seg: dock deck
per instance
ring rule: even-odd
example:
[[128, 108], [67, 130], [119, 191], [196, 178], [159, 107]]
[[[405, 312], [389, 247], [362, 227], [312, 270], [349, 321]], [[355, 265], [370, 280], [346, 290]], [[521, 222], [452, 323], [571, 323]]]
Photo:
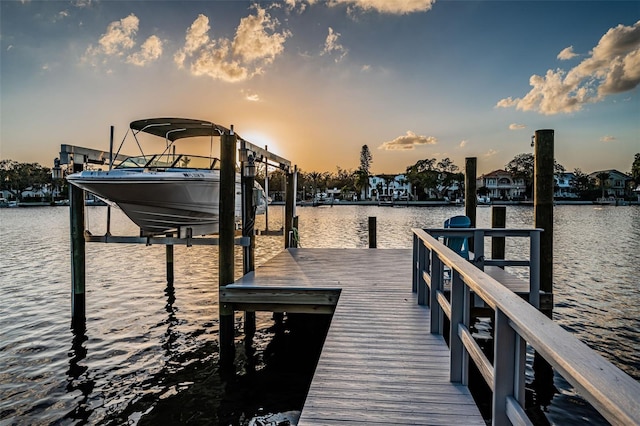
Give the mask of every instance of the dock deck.
[[485, 425], [484, 420], [467, 388], [449, 381], [449, 351], [442, 337], [429, 333], [429, 308], [416, 304], [416, 296], [411, 290], [412, 253], [410, 249], [290, 249], [284, 251], [252, 273], [245, 276], [221, 292], [221, 303], [233, 303], [235, 309], [312, 312], [335, 311], [301, 416], [299, 425], [362, 424], [399, 424]]

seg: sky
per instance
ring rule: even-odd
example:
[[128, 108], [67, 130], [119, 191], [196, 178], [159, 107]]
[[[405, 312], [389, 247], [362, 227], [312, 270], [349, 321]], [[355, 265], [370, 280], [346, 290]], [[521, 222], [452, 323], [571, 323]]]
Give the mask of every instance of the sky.
[[305, 172], [359, 168], [361, 147], [367, 144], [372, 154], [371, 173], [401, 173], [421, 159], [450, 158], [463, 171], [466, 157], [476, 157], [479, 174], [502, 168], [518, 154], [533, 153], [531, 139], [537, 129], [555, 129], [555, 159], [569, 171], [579, 168], [586, 173], [614, 168], [627, 173], [640, 146], [640, 1], [288, 0], [267, 2], [227, 1], [10, 1], [0, 0], [0, 158], [52, 167], [62, 144], [108, 150], [110, 126], [114, 126], [116, 145], [123, 139], [132, 120], [156, 117], [180, 117], [207, 120], [234, 129], [243, 138], [287, 158]]

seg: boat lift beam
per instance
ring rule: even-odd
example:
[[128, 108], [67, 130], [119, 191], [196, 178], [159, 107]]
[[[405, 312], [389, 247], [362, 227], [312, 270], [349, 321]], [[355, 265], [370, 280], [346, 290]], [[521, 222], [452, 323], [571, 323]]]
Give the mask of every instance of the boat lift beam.
[[[261, 148], [243, 139], [239, 138], [240, 146], [240, 152], [247, 151], [253, 153], [254, 160], [262, 162], [266, 160], [273, 162], [275, 167], [277, 167], [285, 171], [289, 172], [291, 168], [291, 161], [286, 159], [263, 148]], [[243, 154], [241, 154], [242, 159]]]
[[[107, 151], [88, 148], [65, 144], [61, 144], [60, 153], [60, 164], [69, 164], [76, 163], [83, 164], [85, 163], [100, 164], [104, 165], [109, 163], [110, 153]], [[121, 161], [127, 158], [127, 155], [118, 154], [112, 157], [112, 161]]]

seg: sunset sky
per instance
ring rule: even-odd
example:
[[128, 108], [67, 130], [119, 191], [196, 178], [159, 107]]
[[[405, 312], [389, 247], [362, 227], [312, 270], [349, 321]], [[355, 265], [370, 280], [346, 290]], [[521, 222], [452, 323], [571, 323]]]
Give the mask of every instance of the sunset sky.
[[640, 151], [640, 1], [578, 1], [290, 0], [274, 2], [220, 1], [4, 1], [0, 1], [0, 158], [52, 166], [62, 143], [108, 150], [109, 126], [115, 126], [115, 140], [119, 144], [132, 120], [155, 117], [198, 118], [233, 127], [245, 140], [268, 147], [308, 172], [358, 168], [361, 147], [368, 144], [373, 156], [372, 173], [400, 173], [420, 159], [449, 157], [463, 170], [465, 157], [478, 157], [479, 174], [503, 167], [517, 154], [531, 152], [531, 137], [537, 129], [555, 129], [555, 158], [571, 172], [576, 167], [587, 173], [605, 169], [630, 170], [634, 154]]

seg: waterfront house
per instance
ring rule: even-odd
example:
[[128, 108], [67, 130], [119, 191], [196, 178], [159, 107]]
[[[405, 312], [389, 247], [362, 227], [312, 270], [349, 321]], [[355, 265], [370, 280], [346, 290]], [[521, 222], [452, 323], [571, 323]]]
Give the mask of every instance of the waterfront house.
[[492, 199], [518, 199], [522, 197], [526, 190], [524, 179], [520, 178], [516, 178], [510, 173], [505, 170], [499, 169], [486, 174], [484, 174], [477, 178], [476, 183], [477, 188], [486, 188], [487, 195]]
[[380, 198], [398, 200], [406, 200], [410, 198], [411, 190], [411, 185], [404, 174], [400, 174], [396, 175], [373, 175], [369, 176], [369, 184], [367, 190], [366, 198], [380, 200]]
[[555, 183], [554, 188], [554, 198], [579, 198], [572, 183], [573, 179], [575, 178], [575, 174], [572, 172], [565, 172], [563, 173], [559, 173], [554, 176]]
[[629, 186], [633, 180], [631, 176], [614, 169], [607, 170], [596, 171], [589, 174], [589, 178], [595, 181], [600, 188], [601, 184], [598, 179], [598, 176], [603, 173], [607, 173], [609, 177], [604, 181], [604, 188], [605, 196], [619, 197], [623, 197], [627, 194]]

